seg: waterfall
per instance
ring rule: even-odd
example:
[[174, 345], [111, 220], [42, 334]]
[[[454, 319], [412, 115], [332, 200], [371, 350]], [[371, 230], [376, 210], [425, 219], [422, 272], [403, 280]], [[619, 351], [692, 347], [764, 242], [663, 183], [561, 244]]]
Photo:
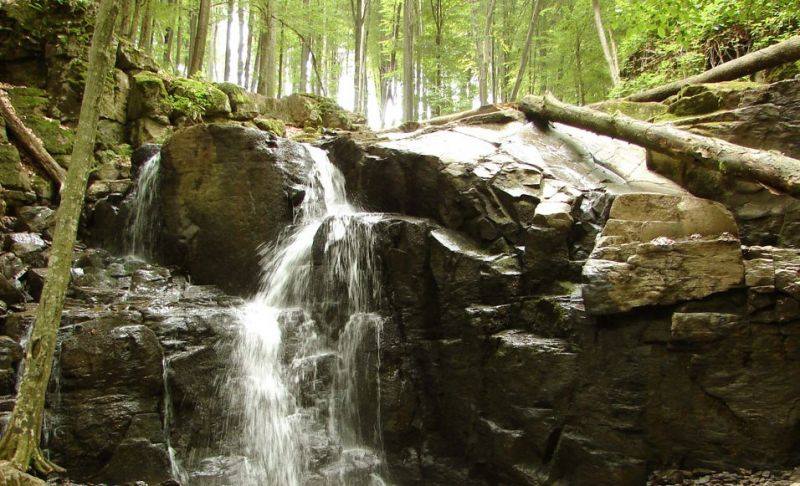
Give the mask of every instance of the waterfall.
[[323, 151], [308, 146], [314, 162], [307, 177], [305, 196], [293, 224], [275, 243], [262, 252], [263, 280], [258, 294], [239, 310], [240, 331], [234, 353], [234, 371], [228, 385], [231, 405], [243, 408], [240, 442], [244, 463], [239, 484], [298, 486], [312, 479], [318, 484], [383, 484], [379, 476], [382, 459], [379, 419], [378, 349], [382, 320], [377, 311], [380, 285], [375, 255], [373, 226], [381, 217], [361, 211], [347, 202], [342, 174], [331, 163]]
[[156, 246], [156, 238], [158, 223], [158, 199], [159, 193], [158, 189], [161, 155], [158, 151], [141, 166], [134, 191], [131, 196], [131, 210], [127, 224], [127, 251], [132, 254], [149, 260], [153, 255], [153, 250]]

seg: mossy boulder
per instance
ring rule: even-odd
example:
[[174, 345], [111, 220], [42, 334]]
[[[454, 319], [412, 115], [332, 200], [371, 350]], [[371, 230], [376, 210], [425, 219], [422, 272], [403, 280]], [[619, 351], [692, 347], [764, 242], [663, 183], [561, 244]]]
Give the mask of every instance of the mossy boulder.
[[103, 149], [110, 148], [125, 143], [126, 139], [125, 132], [126, 128], [124, 124], [118, 122], [113, 120], [103, 119], [98, 120], [98, 126], [96, 134], [96, 145]]
[[640, 120], [648, 121], [667, 112], [667, 106], [661, 103], [655, 102], [635, 102], [623, 100], [609, 100], [593, 105], [592, 108], [611, 114], [619, 113]]
[[31, 87], [14, 87], [7, 90], [10, 100], [16, 111], [22, 114], [29, 114], [46, 115], [50, 101], [48, 93], [42, 89]]
[[158, 71], [158, 67], [157, 63], [143, 52], [127, 41], [121, 40], [118, 46], [116, 57], [116, 67], [124, 71], [133, 71], [138, 70], [149, 71], [154, 73]]
[[72, 129], [62, 126], [59, 120], [48, 117], [50, 105], [50, 99], [45, 91], [37, 88], [21, 87], [16, 87], [7, 90], [11, 102], [23, 123], [41, 139], [47, 151], [53, 156], [71, 154], [75, 134]]
[[128, 100], [127, 116], [128, 120], [136, 120], [143, 117], [150, 117], [167, 116], [173, 107], [168, 98], [168, 94], [164, 80], [159, 76], [150, 72], [140, 72], [130, 77], [130, 94]]
[[214, 86], [225, 93], [228, 97], [230, 104], [232, 118], [239, 120], [248, 120], [253, 119], [259, 115], [259, 104], [257, 98], [254, 93], [250, 93], [238, 85], [231, 83], [218, 83]]
[[103, 95], [101, 99], [100, 110], [101, 117], [121, 123], [127, 122], [127, 111], [128, 99], [130, 92], [130, 82], [128, 77], [122, 70], [116, 69], [112, 73], [107, 79]]
[[29, 178], [22, 165], [18, 151], [11, 143], [2, 143], [0, 146], [0, 186], [8, 189], [28, 191], [32, 188]]
[[191, 119], [199, 119], [205, 116], [211, 117], [220, 116], [225, 116], [231, 113], [231, 103], [227, 94], [211, 83], [181, 78], [172, 82], [170, 89], [169, 101], [171, 109], [171, 117], [175, 119], [185, 116]]
[[261, 130], [264, 131], [269, 132], [277, 136], [284, 137], [286, 136], [286, 126], [284, 122], [280, 120], [273, 118], [256, 118], [254, 121], [255, 125]]

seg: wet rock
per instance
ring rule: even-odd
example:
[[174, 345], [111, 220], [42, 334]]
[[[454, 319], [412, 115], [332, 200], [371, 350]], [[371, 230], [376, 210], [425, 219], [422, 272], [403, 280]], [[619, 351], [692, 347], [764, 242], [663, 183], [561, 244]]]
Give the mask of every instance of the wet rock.
[[45, 206], [25, 206], [17, 209], [17, 215], [22, 228], [26, 231], [43, 234], [52, 240], [52, 234], [55, 224], [55, 211]]
[[18, 256], [25, 264], [36, 267], [42, 267], [46, 266], [47, 258], [45, 251], [48, 246], [38, 233], [21, 232], [19, 233], [11, 233], [6, 235], [4, 245], [6, 250], [11, 252]]
[[253, 289], [259, 274], [258, 247], [274, 239], [291, 220], [293, 203], [302, 197], [297, 188], [311, 160], [306, 150], [296, 143], [274, 138], [257, 130], [230, 125], [202, 125], [187, 129], [177, 134], [162, 148], [162, 186], [164, 229], [163, 241], [167, 261], [185, 266], [198, 283], [215, 283], [229, 290], [244, 291]]
[[736, 227], [730, 214], [719, 205], [696, 198], [653, 194], [626, 194], [617, 197], [611, 209], [610, 217], [595, 249], [583, 269], [583, 274], [587, 282], [582, 291], [588, 312], [595, 314], [621, 312], [640, 306], [669, 304], [683, 300], [697, 299], [738, 286], [743, 282], [744, 272], [739, 240], [735, 237]]

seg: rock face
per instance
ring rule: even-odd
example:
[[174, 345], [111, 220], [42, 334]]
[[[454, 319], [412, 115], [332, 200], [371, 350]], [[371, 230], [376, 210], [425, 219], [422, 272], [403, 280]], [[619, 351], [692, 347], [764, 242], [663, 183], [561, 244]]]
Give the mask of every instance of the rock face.
[[676, 465], [724, 470], [738, 467], [791, 466], [800, 460], [796, 453], [798, 420], [790, 396], [800, 396], [795, 377], [799, 371], [797, 304], [789, 281], [796, 277], [796, 250], [741, 247], [737, 222], [723, 205], [691, 196], [663, 181], [632, 180], [624, 164], [602, 169], [570, 142], [581, 133], [542, 133], [513, 123], [497, 126], [453, 127], [378, 140], [337, 139], [328, 147], [345, 174], [350, 194], [369, 208], [426, 218], [388, 218], [381, 228], [380, 246], [388, 317], [382, 337], [382, 423], [392, 479], [401, 484], [644, 484], [651, 469]]
[[597, 314], [616, 313], [647, 305], [664, 305], [686, 300], [698, 299], [739, 286], [744, 280], [744, 270], [736, 225], [731, 215], [722, 205], [691, 197], [656, 194], [633, 193], [618, 196], [613, 203], [608, 220], [589, 259], [583, 267], [583, 274], [587, 282], [583, 289], [583, 296], [588, 313]]
[[256, 130], [233, 125], [211, 125], [194, 126], [177, 134], [162, 148], [161, 183], [163, 207], [163, 249], [165, 261], [185, 266], [198, 283], [216, 283], [226, 289], [243, 292], [254, 290], [260, 273], [259, 252], [262, 245], [270, 242], [292, 221], [293, 204], [303, 198], [299, 188], [311, 160], [307, 150], [300, 145]]

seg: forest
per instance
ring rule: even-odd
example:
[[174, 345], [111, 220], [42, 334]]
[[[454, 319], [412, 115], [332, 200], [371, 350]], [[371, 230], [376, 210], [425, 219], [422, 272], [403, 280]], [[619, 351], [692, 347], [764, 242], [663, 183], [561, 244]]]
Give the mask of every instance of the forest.
[[306, 91], [335, 98], [345, 108], [365, 114], [374, 129], [465, 110], [490, 103], [516, 101], [523, 95], [550, 92], [564, 101], [585, 104], [627, 94], [692, 75], [787, 38], [800, 30], [800, 3], [792, 0], [241, 0], [135, 0], [122, 2], [120, 32], [176, 75], [237, 84], [272, 98]]

